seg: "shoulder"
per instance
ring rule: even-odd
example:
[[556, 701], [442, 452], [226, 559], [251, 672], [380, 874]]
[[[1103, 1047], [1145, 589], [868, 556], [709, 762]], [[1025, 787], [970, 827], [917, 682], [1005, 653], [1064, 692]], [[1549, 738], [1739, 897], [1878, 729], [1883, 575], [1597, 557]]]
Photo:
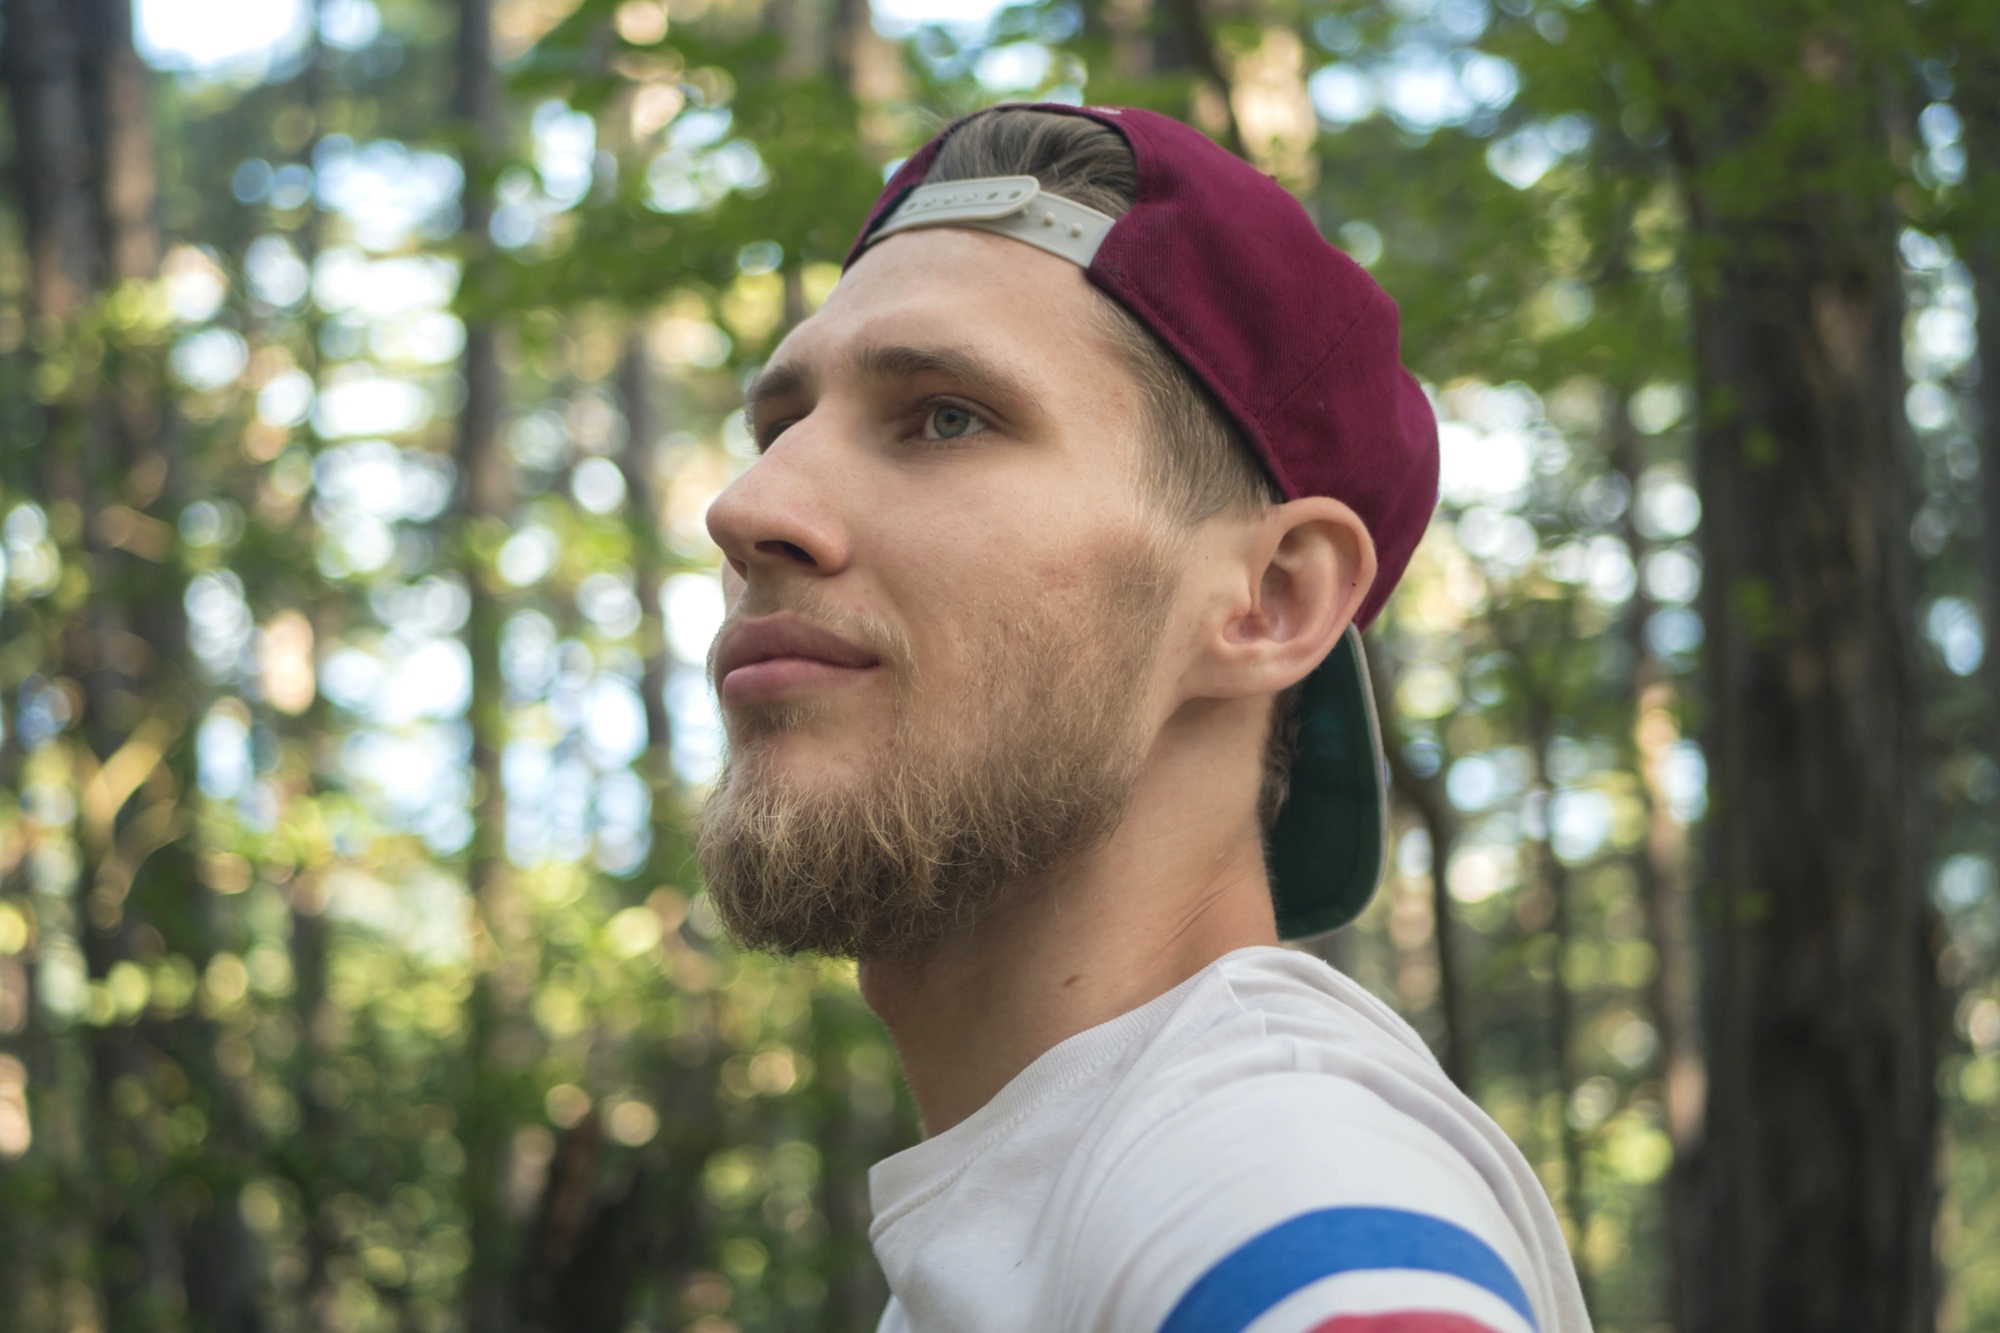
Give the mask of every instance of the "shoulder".
[[[1153, 1068], [1096, 1168], [1080, 1214], [1069, 1272], [1076, 1326], [1108, 1333], [1275, 1333], [1521, 1333], [1547, 1326], [1538, 1314], [1568, 1271], [1552, 1215], [1525, 1163], [1475, 1106], [1455, 1091], [1399, 1020], [1315, 960], [1265, 959], [1222, 969], [1239, 1015], [1204, 1026]], [[1400, 1319], [1420, 1308], [1429, 1322], [1327, 1323], [1341, 1318]]]
[[[1387, 1107], [1453, 1126], [1478, 1110], [1450, 1083], [1417, 1033], [1362, 987], [1312, 956], [1274, 948], [1240, 950], [1214, 963], [1183, 996], [1175, 1012], [1153, 1032], [1120, 1091], [1117, 1115], [1129, 1136], [1141, 1136], [1159, 1121], [1202, 1116], [1208, 1108], [1238, 1100], [1246, 1093], [1281, 1113], [1286, 1093], [1349, 1097], [1364, 1090]], [[1357, 1114], [1374, 1103], [1354, 1103]]]

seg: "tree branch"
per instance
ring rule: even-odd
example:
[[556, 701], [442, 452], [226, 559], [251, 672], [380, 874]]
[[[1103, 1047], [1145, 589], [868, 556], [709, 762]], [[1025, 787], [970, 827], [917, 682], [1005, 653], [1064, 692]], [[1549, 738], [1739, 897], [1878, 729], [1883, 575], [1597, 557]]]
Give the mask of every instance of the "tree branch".
[[[1454, 910], [1446, 882], [1446, 869], [1459, 832], [1458, 821], [1437, 777], [1423, 778], [1414, 772], [1400, 746], [1386, 734], [1384, 747], [1393, 792], [1418, 812], [1433, 849], [1431, 873], [1434, 939], [1439, 973], [1439, 1001], [1445, 1035], [1439, 1061], [1453, 1082], [1470, 1096], [1473, 1092], [1475, 1072], [1471, 1036], [1464, 1013], [1463, 989], [1454, 931]], [[1386, 721], [1394, 718], [1392, 674], [1381, 652], [1369, 653], [1378, 717]]]

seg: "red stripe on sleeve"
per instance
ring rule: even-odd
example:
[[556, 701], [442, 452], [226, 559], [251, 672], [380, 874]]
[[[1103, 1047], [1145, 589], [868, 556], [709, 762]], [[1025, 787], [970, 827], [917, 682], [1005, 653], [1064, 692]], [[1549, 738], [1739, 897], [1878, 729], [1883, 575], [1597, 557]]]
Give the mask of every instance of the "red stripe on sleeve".
[[1309, 1333], [1496, 1333], [1489, 1324], [1452, 1312], [1420, 1311], [1397, 1311], [1363, 1315], [1338, 1315], [1315, 1326]]

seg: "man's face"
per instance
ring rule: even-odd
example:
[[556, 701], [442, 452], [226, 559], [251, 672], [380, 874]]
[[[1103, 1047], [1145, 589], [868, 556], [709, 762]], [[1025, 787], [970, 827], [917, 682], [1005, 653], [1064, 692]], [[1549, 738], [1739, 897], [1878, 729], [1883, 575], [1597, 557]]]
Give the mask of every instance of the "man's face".
[[701, 821], [700, 851], [720, 912], [749, 944], [863, 954], [916, 948], [969, 919], [1002, 889], [1086, 852], [1115, 826], [1167, 696], [1159, 652], [1177, 578], [1177, 544], [1144, 498], [1140, 472], [1151, 437], [1142, 388], [1108, 337], [1097, 295], [1076, 266], [1003, 237], [936, 229], [887, 239], [852, 268], [823, 307], [785, 340], [751, 391], [750, 420], [764, 455], [712, 507], [708, 525], [724, 553], [731, 614], [711, 661], [731, 740], [731, 760]]

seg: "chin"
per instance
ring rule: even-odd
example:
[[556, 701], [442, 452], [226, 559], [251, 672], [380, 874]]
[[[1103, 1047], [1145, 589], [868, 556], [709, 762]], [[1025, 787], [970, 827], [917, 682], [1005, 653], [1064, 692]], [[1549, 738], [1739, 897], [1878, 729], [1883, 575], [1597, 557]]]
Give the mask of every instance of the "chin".
[[728, 720], [730, 767], [736, 773], [762, 781], [778, 780], [795, 789], [811, 792], [843, 789], [864, 776], [859, 758], [874, 748], [870, 739], [854, 727], [843, 725], [819, 712], [801, 717], [790, 708], [742, 710], [752, 716], [738, 716], [734, 709]]

